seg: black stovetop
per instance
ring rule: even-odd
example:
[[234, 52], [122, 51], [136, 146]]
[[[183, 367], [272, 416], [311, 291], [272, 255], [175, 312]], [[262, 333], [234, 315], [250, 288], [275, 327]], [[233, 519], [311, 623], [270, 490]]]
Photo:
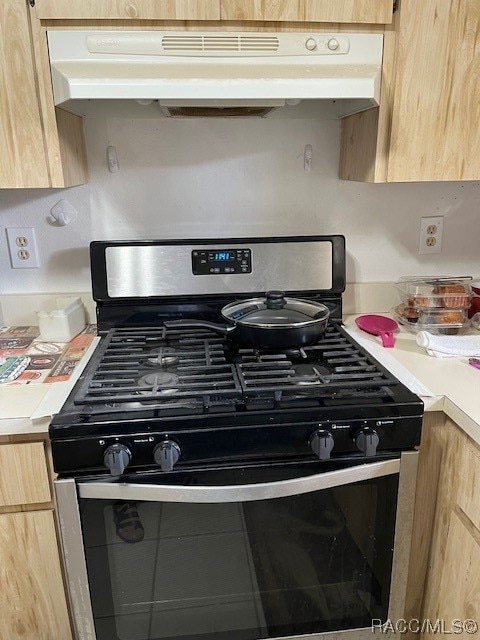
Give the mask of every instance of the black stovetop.
[[206, 415], [217, 412], [239, 412], [257, 410], [281, 411], [286, 408], [327, 407], [371, 403], [390, 404], [407, 400], [408, 393], [389, 372], [375, 361], [335, 322], [330, 322], [323, 337], [315, 345], [284, 351], [242, 347], [207, 330], [130, 327], [113, 329], [104, 337], [58, 418], [54, 419], [53, 425], [80, 417], [83, 423], [105, 420], [106, 415], [132, 421], [140, 417], [159, 417], [190, 415]]

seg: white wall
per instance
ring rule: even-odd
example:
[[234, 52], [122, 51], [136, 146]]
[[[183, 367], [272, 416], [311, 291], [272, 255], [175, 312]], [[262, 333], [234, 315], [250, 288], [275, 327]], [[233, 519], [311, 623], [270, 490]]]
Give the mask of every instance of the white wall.
[[[72, 291], [89, 290], [88, 243], [93, 239], [165, 238], [343, 233], [347, 238], [349, 282], [389, 282], [408, 274], [480, 274], [478, 232], [480, 216], [480, 183], [424, 183], [389, 185], [368, 185], [338, 180], [339, 121], [307, 119], [223, 120], [178, 120], [115, 118], [87, 119], [86, 130], [91, 180], [88, 185], [67, 190], [0, 190], [0, 293]], [[10, 226], [35, 226], [42, 268], [35, 270], [11, 270], [4, 228]], [[420, 216], [442, 214], [445, 218], [443, 251], [440, 255], [418, 256], [417, 251]], [[48, 223], [49, 208], [61, 198], [66, 198], [78, 209], [78, 221], [60, 229]], [[117, 174], [109, 174], [106, 165], [106, 146], [116, 145], [121, 168]], [[310, 173], [303, 171], [303, 145], [313, 144], [313, 167]]]

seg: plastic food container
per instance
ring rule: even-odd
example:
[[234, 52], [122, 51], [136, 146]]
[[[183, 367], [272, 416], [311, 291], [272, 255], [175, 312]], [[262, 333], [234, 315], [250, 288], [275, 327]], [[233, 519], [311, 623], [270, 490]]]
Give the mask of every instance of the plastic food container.
[[468, 309], [472, 295], [471, 283], [472, 277], [406, 277], [400, 279], [396, 284], [404, 303], [411, 307], [419, 309], [428, 308], [461, 309]]
[[85, 318], [85, 310], [79, 297], [68, 297], [66, 298], [56, 298], [56, 308], [50, 311], [41, 311], [37, 312], [40, 335], [43, 340], [54, 342], [68, 342], [85, 328], [86, 323]]
[[471, 277], [451, 277], [425, 276], [421, 277], [402, 277], [396, 284], [402, 302], [394, 308], [393, 313], [398, 322], [416, 332], [423, 330], [436, 334], [455, 334], [470, 326], [468, 311], [472, 297]]

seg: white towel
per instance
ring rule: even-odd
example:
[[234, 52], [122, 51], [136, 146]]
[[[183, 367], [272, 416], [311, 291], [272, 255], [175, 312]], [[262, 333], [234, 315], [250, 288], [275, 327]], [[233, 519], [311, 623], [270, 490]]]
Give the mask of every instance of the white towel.
[[480, 356], [480, 335], [451, 336], [433, 335], [426, 331], [420, 331], [416, 337], [417, 344], [425, 349], [429, 355], [436, 357], [453, 357], [458, 356], [469, 357]]

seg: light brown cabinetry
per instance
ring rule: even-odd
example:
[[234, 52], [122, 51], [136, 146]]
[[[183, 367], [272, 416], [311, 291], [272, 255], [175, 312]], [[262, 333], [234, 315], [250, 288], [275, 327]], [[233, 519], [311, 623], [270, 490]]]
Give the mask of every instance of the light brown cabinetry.
[[317, 22], [386, 24], [392, 22], [393, 8], [393, 0], [220, 0], [221, 6], [221, 20], [228, 20], [294, 21]]
[[37, 17], [43, 19], [95, 19], [118, 20], [218, 20], [220, 16], [220, 9], [219, 0], [36, 0], [36, 9]]
[[480, 7], [477, 0], [459, 0], [453, 3], [442, 0], [401, 0], [392, 27], [386, 28], [381, 103], [380, 108], [346, 118], [343, 122], [340, 178], [371, 182], [393, 182], [458, 180], [475, 180], [480, 178], [480, 129], [478, 125], [480, 94], [479, 74], [480, 62]]
[[83, 142], [83, 126], [81, 118], [54, 108], [49, 71], [46, 38], [38, 20], [30, 21], [30, 10], [25, 0], [1, 0], [0, 5], [0, 176], [0, 188], [23, 188], [62, 187], [85, 183], [87, 179], [85, 150]]
[[[448, 629], [452, 621], [472, 619], [480, 622], [480, 494], [480, 447], [475, 443], [456, 425], [442, 414], [430, 414], [430, 421], [425, 424], [420, 453], [411, 560], [407, 590], [408, 596], [407, 619], [428, 619], [434, 624], [436, 620], [444, 620]], [[461, 634], [456, 633], [456, 637], [465, 638], [478, 635], [465, 632]], [[427, 632], [421, 637], [426, 639], [433, 636]]]
[[71, 631], [61, 570], [54, 520], [48, 468], [43, 442], [24, 442], [16, 444], [0, 444], [0, 638], [30, 640], [72, 640]]
[[116, 20], [187, 20], [191, 21], [214, 20], [237, 21], [297, 21], [383, 24], [392, 22], [393, 0], [36, 0], [36, 8], [37, 16], [42, 19], [93, 19]]

